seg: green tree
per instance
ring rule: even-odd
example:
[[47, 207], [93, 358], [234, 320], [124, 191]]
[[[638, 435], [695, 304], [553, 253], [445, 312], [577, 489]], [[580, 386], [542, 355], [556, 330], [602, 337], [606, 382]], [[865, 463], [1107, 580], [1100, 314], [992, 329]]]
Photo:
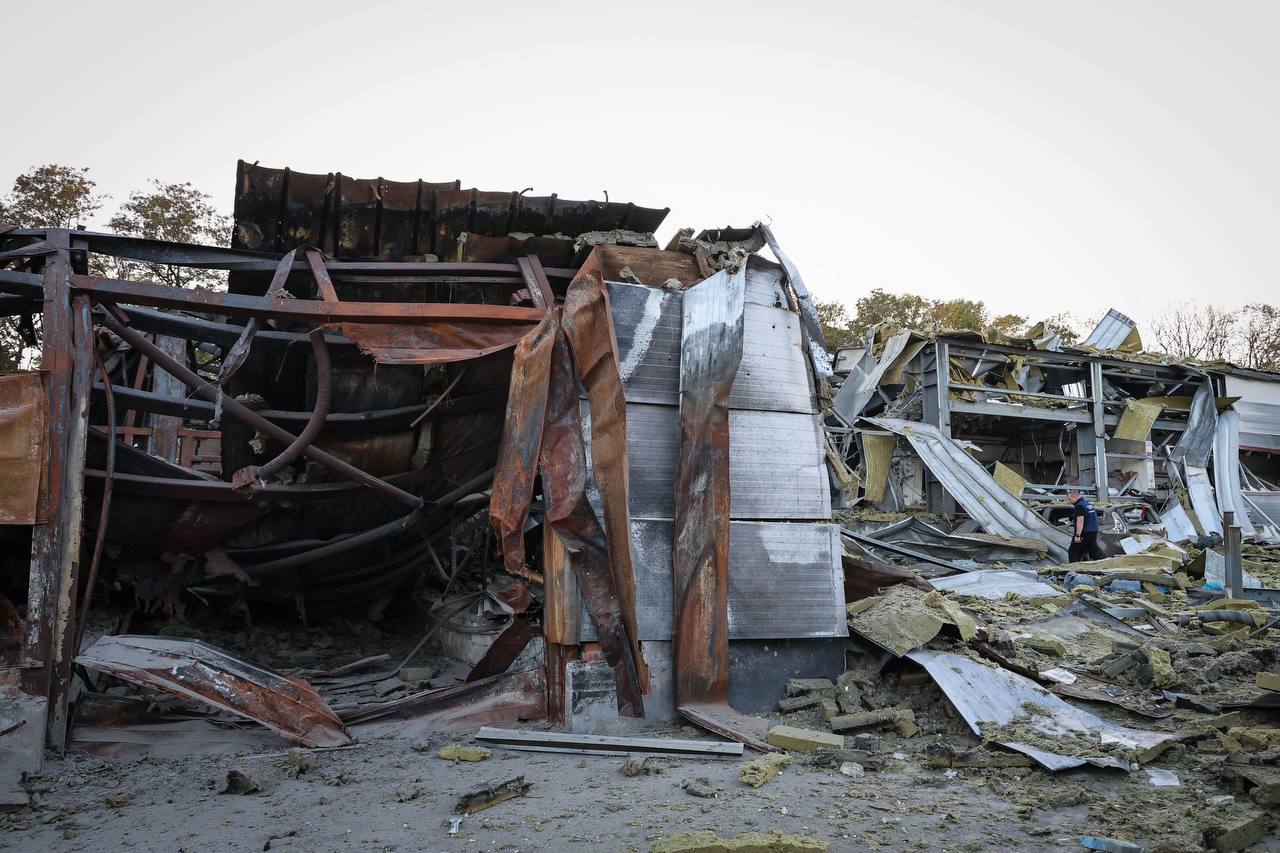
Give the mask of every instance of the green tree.
[[816, 302], [815, 306], [823, 329], [827, 350], [835, 351], [843, 347], [858, 345], [861, 340], [854, 335], [850, 329], [851, 322], [845, 306], [838, 302]]
[[[59, 228], [70, 229], [85, 225], [101, 206], [105, 196], [95, 193], [96, 184], [88, 175], [88, 169], [55, 164], [47, 164], [32, 168], [15, 178], [11, 191], [0, 199], [0, 223], [27, 228]], [[40, 362], [38, 349], [30, 347], [20, 331], [19, 317], [0, 317], [0, 372], [9, 372], [25, 366], [34, 367]], [[37, 330], [40, 319], [38, 315], [34, 319]]]
[[[230, 220], [211, 204], [211, 196], [199, 190], [189, 182], [166, 184], [153, 178], [151, 192], [133, 192], [108, 223], [111, 230], [126, 235], [173, 242], [226, 245], [230, 236]], [[146, 277], [168, 286], [219, 289], [225, 287], [226, 272], [188, 268], [165, 264], [127, 261], [121, 264], [121, 273], [126, 277]]]
[[1024, 316], [1013, 314], [1002, 314], [991, 319], [989, 325], [1002, 334], [1012, 337], [1018, 337], [1024, 334], [1028, 326], [1028, 319]]
[[969, 330], [982, 331], [987, 324], [987, 313], [983, 302], [960, 298], [946, 301], [930, 301], [929, 321], [940, 330]]
[[925, 329], [930, 325], [933, 301], [914, 294], [892, 294], [878, 287], [856, 301], [854, 315], [849, 328], [855, 339], [863, 340], [868, 329], [882, 322], [888, 322], [900, 327]]

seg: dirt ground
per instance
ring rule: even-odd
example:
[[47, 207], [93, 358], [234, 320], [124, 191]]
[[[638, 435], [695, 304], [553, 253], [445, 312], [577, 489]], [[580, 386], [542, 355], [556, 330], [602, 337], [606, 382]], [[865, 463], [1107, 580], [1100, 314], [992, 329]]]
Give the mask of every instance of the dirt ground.
[[[631, 778], [622, 772], [624, 758], [494, 750], [490, 758], [476, 764], [436, 758], [438, 748], [466, 736], [437, 735], [427, 742], [391, 734], [360, 738], [353, 747], [315, 754], [316, 766], [295, 777], [283, 749], [249, 754], [120, 761], [73, 753], [50, 759], [33, 785], [37, 806], [0, 816], [0, 848], [18, 850], [219, 851], [223, 850], [548, 851], [575, 845], [581, 849], [643, 851], [670, 834], [708, 829], [724, 836], [773, 830], [825, 840], [831, 850], [930, 850], [947, 851], [1080, 849], [1080, 835], [1151, 836], [1165, 849], [1196, 849], [1200, 842], [1194, 816], [1214, 809], [1244, 809], [1244, 805], [1207, 805], [1222, 790], [1192, 777], [1179, 788], [1153, 787], [1144, 772], [1071, 771], [1054, 776], [1035, 768], [927, 770], [923, 756], [930, 739], [880, 736], [885, 769], [852, 778], [797, 754], [778, 777], [755, 790], [738, 780], [740, 760], [651, 759], [661, 771]], [[480, 783], [522, 775], [533, 785], [528, 794], [462, 819], [457, 835], [449, 835], [451, 811], [458, 795]], [[245, 771], [262, 783], [263, 791], [242, 795], [220, 793], [231, 770]], [[714, 798], [695, 797], [681, 787], [682, 782], [701, 778], [720, 790]], [[687, 738], [692, 730], [669, 725], [652, 733]], [[1273, 834], [1258, 849], [1280, 849]]]

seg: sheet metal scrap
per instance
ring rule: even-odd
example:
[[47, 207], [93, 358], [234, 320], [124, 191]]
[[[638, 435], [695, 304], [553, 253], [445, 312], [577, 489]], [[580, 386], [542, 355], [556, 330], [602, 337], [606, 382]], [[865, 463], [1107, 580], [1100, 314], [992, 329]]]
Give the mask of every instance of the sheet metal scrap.
[[[919, 648], [906, 656], [924, 667], [971, 729], [979, 737], [995, 735], [999, 744], [1024, 754], [1051, 771], [1089, 765], [1129, 770], [1132, 766], [1126, 755], [1136, 757], [1143, 765], [1175, 740], [1166, 733], [1130, 729], [1110, 722], [1070, 704], [1026, 678], [1001, 668], [988, 666], [961, 655]], [[1014, 723], [1023, 722], [1018, 728], [1036, 740], [1035, 745], [1012, 739]]]
[[906, 437], [930, 471], [965, 511], [989, 533], [1044, 541], [1051, 556], [1061, 561], [1066, 561], [1070, 537], [1066, 531], [1054, 527], [998, 485], [982, 465], [971, 457], [953, 440], [947, 437], [936, 427], [929, 424], [889, 418], [869, 418], [867, 422]]
[[341, 746], [350, 743], [350, 736], [340, 720], [309, 684], [261, 668], [212, 645], [199, 641], [153, 636], [123, 635], [103, 637], [76, 659], [79, 664], [139, 685], [154, 688], [184, 699], [208, 705], [257, 721], [292, 741], [311, 747]]

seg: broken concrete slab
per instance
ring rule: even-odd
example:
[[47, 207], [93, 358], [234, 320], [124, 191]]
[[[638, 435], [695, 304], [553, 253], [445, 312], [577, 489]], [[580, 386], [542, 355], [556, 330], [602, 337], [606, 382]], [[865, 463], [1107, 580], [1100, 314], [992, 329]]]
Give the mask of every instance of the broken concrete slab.
[[914, 712], [908, 709], [890, 708], [836, 717], [830, 721], [833, 732], [842, 732], [862, 728], [894, 726], [906, 737], [914, 735], [917, 731]]
[[792, 713], [809, 708], [815, 707], [821, 704], [822, 698], [820, 694], [810, 693], [811, 694], [796, 696], [789, 696], [778, 701], [777, 708], [780, 713]]

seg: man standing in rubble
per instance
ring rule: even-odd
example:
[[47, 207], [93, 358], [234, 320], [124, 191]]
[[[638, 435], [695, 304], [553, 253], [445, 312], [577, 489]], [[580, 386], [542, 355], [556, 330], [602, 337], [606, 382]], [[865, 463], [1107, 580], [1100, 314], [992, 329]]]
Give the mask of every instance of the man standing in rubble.
[[1074, 509], [1072, 521], [1073, 537], [1068, 552], [1070, 562], [1075, 563], [1086, 559], [1091, 560], [1102, 559], [1104, 555], [1098, 541], [1100, 525], [1097, 511], [1077, 490], [1073, 489], [1067, 492], [1067, 497]]

